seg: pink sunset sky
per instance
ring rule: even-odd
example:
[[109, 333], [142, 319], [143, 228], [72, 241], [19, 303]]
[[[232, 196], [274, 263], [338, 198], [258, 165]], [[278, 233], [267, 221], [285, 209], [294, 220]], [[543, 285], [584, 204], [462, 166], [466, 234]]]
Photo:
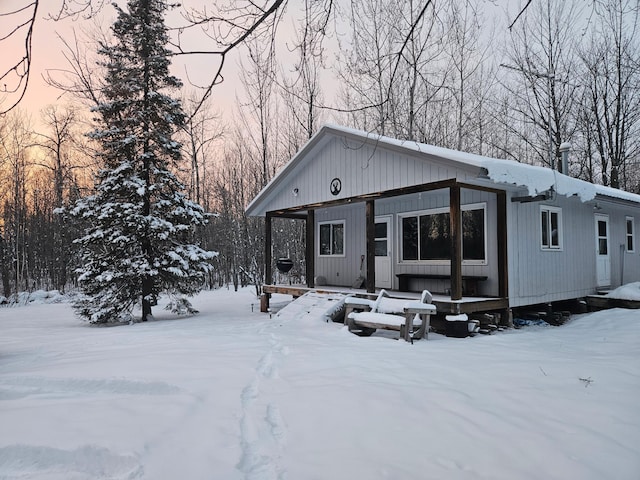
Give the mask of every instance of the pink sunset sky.
[[[45, 78], [49, 74], [61, 79], [60, 71], [68, 69], [68, 63], [64, 54], [65, 47], [61, 37], [73, 45], [74, 29], [81, 39], [84, 31], [91, 32], [100, 27], [106, 31], [115, 17], [115, 10], [108, 1], [95, 18], [88, 20], [82, 17], [63, 19], [57, 22], [47, 17], [52, 14], [56, 13], [61, 1], [41, 1], [33, 33], [32, 48], [32, 69], [26, 93], [20, 104], [20, 108], [32, 115], [35, 122], [39, 117], [39, 111], [47, 105], [57, 103], [68, 103], [73, 100], [67, 94], [47, 84]], [[219, 56], [208, 55], [204, 56], [181, 57], [173, 61], [173, 71], [187, 85], [190, 81], [197, 85], [206, 85], [217, 68], [219, 61]], [[229, 55], [225, 63], [225, 82], [214, 89], [213, 98], [218, 109], [230, 108], [235, 96], [237, 69], [238, 54]], [[22, 58], [24, 51], [24, 39], [27, 32], [25, 28], [15, 34], [12, 42], [3, 42], [0, 63], [3, 72]], [[0, 38], [8, 34], [16, 25], [25, 21], [32, 11], [30, 7], [22, 16], [0, 17]], [[0, 13], [15, 11], [29, 4], [29, 0], [1, 0]], [[175, 25], [184, 24], [179, 9], [169, 13], [168, 24]], [[0, 106], [4, 107], [17, 99], [17, 94], [0, 93]], [[18, 78], [14, 75], [3, 79], [7, 90], [14, 89]], [[188, 6], [202, 2], [181, 2]], [[201, 39], [197, 48], [206, 48]]]
[[[20, 105], [21, 109], [30, 113], [36, 123], [40, 117], [39, 111], [47, 105], [55, 103], [64, 104], [73, 101], [68, 95], [47, 84], [44, 76], [69, 68], [63, 53], [64, 46], [60, 36], [72, 44], [74, 29], [81, 38], [83, 31], [93, 32], [99, 24], [105, 32], [115, 17], [115, 11], [109, 0], [104, 0], [104, 5], [99, 14], [89, 21], [82, 17], [64, 19], [56, 22], [46, 17], [59, 11], [62, 0], [41, 0], [33, 35], [32, 70], [27, 91]], [[234, 108], [237, 96], [242, 96], [242, 86], [238, 79], [239, 61], [244, 52], [236, 49], [226, 60], [223, 72], [225, 81], [214, 88], [212, 102], [216, 111], [221, 112], [224, 116], [230, 115]], [[219, 65], [219, 57], [210, 55], [175, 57], [173, 71], [186, 84], [207, 85]], [[278, 52], [283, 71], [290, 72], [293, 66], [287, 63], [287, 58], [291, 58], [286, 40], [291, 37], [296, 24], [294, 19], [303, 9], [302, 1], [291, 0], [287, 8], [287, 15], [281, 22], [279, 30]], [[487, 19], [503, 23], [517, 13], [527, 0], [485, 0], [482, 4]], [[3, 72], [23, 56], [25, 29], [16, 34], [13, 42], [3, 42], [0, 54], [0, 67]], [[181, 7], [168, 13], [167, 24], [172, 27], [186, 24], [180, 13], [185, 8], [199, 7], [213, 2], [203, 0], [181, 0]], [[0, 0], [0, 14], [20, 9], [30, 4], [31, 0]], [[191, 37], [191, 47], [202, 50], [213, 48], [212, 40], [202, 34]], [[0, 17], [0, 38], [5, 37], [19, 22], [16, 18]], [[337, 88], [328, 69], [323, 84], [326, 101], [331, 102], [331, 97]], [[0, 94], [0, 108], [16, 101], [16, 95]], [[326, 60], [329, 70], [335, 60], [334, 53], [328, 53]], [[4, 79], [8, 89], [15, 87], [15, 77]], [[20, 21], [25, 21], [33, 9], [29, 8]], [[118, 0], [119, 5], [124, 6], [126, 0]], [[507, 27], [496, 27], [505, 32]], [[101, 0], [94, 0], [94, 4], [99, 4]], [[56, 78], [61, 78], [59, 72]]]

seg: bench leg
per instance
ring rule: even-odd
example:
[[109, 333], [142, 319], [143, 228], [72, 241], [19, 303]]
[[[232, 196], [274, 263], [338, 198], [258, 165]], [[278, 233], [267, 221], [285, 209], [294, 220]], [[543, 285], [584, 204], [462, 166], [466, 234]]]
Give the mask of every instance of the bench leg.
[[[411, 323], [413, 323], [413, 318], [415, 318], [415, 315], [418, 315], [421, 320], [421, 325], [413, 337], [413, 339], [422, 339], [424, 338], [428, 340], [428, 332], [430, 328], [430, 315], [428, 314], [407, 314], [407, 316], [412, 316]], [[407, 323], [410, 321], [407, 319]]]
[[405, 318], [404, 330], [403, 333], [401, 329], [401, 333], [405, 334], [403, 336], [405, 340], [405, 341], [410, 342], [412, 343], [412, 339], [413, 323], [414, 314], [407, 314], [406, 313]]
[[418, 338], [422, 339], [423, 338], [428, 340], [428, 334], [430, 327], [430, 315], [428, 314], [422, 314], [420, 315], [422, 322], [422, 324], [418, 333]]

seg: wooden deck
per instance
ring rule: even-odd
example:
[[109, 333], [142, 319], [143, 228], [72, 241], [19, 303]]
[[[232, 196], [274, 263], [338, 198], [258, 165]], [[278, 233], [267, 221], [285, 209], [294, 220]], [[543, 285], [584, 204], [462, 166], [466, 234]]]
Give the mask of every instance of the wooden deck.
[[[482, 297], [464, 297], [459, 300], [452, 300], [449, 296], [434, 294], [432, 303], [435, 305], [439, 314], [448, 314], [475, 313], [507, 310], [509, 306], [508, 298]], [[263, 285], [262, 291], [266, 294], [272, 294], [276, 293], [280, 294], [291, 295], [295, 298], [301, 296], [310, 291], [321, 293], [344, 293], [374, 299], [377, 297], [379, 290], [375, 293], [368, 293], [362, 289], [353, 289], [346, 287], [323, 287], [311, 288], [300, 285]], [[418, 299], [420, 296], [420, 292], [401, 292], [388, 290], [389, 295], [394, 298]]]

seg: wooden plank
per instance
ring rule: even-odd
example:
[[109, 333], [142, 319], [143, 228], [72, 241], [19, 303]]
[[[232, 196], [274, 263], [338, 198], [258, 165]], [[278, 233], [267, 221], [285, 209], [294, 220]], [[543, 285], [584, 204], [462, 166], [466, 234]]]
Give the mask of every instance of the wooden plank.
[[623, 308], [634, 309], [640, 309], [640, 301], [634, 300], [617, 299], [608, 297], [601, 295], [590, 295], [586, 297], [587, 305], [592, 308], [605, 309], [617, 307]]
[[504, 298], [498, 298], [494, 299], [483, 299], [476, 301], [467, 301], [459, 302], [451, 301], [433, 300], [432, 303], [436, 306], [438, 313], [450, 314], [473, 313], [478, 312], [497, 311], [506, 309], [509, 305], [508, 299]]
[[300, 286], [274, 285], [263, 285], [262, 289], [263, 293], [271, 294], [276, 293], [288, 295], [292, 295], [294, 297], [299, 297], [312, 290], [311, 288]]
[[[400, 273], [395, 275], [399, 278], [405, 278], [428, 279], [451, 279], [451, 275], [447, 274], [439, 274], [417, 273]], [[463, 280], [467, 279], [483, 281], [488, 279], [488, 276], [484, 275], [462, 275]]]
[[[416, 279], [439, 280], [450, 280], [452, 275], [446, 274], [407, 273], [396, 274], [399, 280], [398, 287], [399, 292], [409, 292], [409, 280], [413, 278]], [[461, 279], [463, 288], [463, 294], [470, 295], [475, 295], [477, 292], [478, 282], [487, 280], [489, 276], [481, 275], [462, 275]]]

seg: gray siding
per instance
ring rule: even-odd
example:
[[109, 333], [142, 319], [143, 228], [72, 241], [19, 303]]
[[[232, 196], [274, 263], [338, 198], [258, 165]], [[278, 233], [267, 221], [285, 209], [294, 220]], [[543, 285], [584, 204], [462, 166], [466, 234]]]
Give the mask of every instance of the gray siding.
[[[269, 203], [269, 209], [274, 210], [350, 197], [354, 196], [455, 178], [464, 181], [475, 179], [477, 173], [445, 165], [440, 161], [431, 161], [379, 146], [375, 147], [339, 138], [332, 137], [323, 148], [316, 151], [301, 161], [294, 173], [285, 178]], [[339, 178], [342, 183], [342, 189], [338, 196], [331, 195], [330, 185], [333, 178]], [[297, 188], [297, 196], [293, 195], [293, 190]]]
[[[620, 246], [624, 245], [625, 231], [625, 218], [633, 209], [605, 203], [602, 210], [594, 211], [594, 203], [583, 203], [577, 198], [558, 197], [553, 201], [526, 203], [509, 203], [509, 277], [511, 306], [517, 306], [579, 298], [596, 292], [596, 264], [595, 213], [608, 214], [610, 229], [611, 287], [615, 288], [623, 283], [640, 280], [640, 255], [621, 252]], [[559, 251], [543, 251], [540, 244], [540, 205], [548, 205], [562, 208], [563, 237], [563, 249]]]
[[[603, 208], [595, 212], [592, 203], [582, 203], [576, 197], [568, 198], [560, 196], [553, 200], [543, 202], [521, 203], [508, 201], [508, 255], [510, 304], [514, 307], [583, 297], [596, 292], [595, 250], [596, 251], [594, 213], [609, 214], [612, 288], [622, 284], [640, 280], [640, 249], [638, 245], [638, 218], [636, 218], [636, 247], [633, 253], [625, 253], [626, 216], [634, 216], [635, 208], [600, 202]], [[316, 257], [316, 274], [324, 277], [329, 285], [350, 286], [360, 273], [360, 257], [366, 253], [365, 240], [365, 203], [316, 210], [316, 221], [345, 220], [345, 257]], [[449, 275], [449, 264], [432, 265], [421, 262], [403, 262], [400, 256], [400, 237], [399, 214], [445, 207], [449, 204], [448, 189], [378, 200], [375, 204], [376, 215], [391, 215], [393, 224], [392, 250], [393, 254], [393, 289], [398, 287], [396, 273], [428, 273]], [[484, 275], [490, 279], [480, 283], [480, 294], [494, 296], [498, 295], [497, 247], [495, 239], [497, 218], [495, 195], [486, 192], [462, 189], [462, 204], [486, 203], [487, 265], [463, 265], [463, 275]], [[563, 247], [560, 251], [542, 250], [540, 242], [540, 205], [560, 207], [562, 211]], [[412, 280], [411, 290], [419, 290], [425, 288], [435, 291], [446, 291], [450, 286], [448, 280]]]
[[[628, 283], [640, 281], [640, 250], [638, 242], [638, 233], [640, 218], [640, 210], [608, 202], [598, 201], [603, 208], [596, 213], [605, 213], [609, 215], [610, 229], [610, 245], [612, 257], [611, 274], [612, 288]], [[634, 217], [635, 231], [635, 247], [633, 252], [626, 252], [626, 216]]]
[[[523, 203], [510, 203], [508, 212], [509, 222], [509, 290], [512, 307], [581, 297], [593, 293], [596, 279], [594, 223], [592, 207], [583, 208], [579, 200], [560, 197], [554, 201]], [[562, 207], [562, 220], [563, 246], [562, 250], [543, 250], [541, 246], [541, 230], [540, 213], [541, 205]]]
[[[345, 207], [323, 208], [316, 211], [316, 222], [320, 223], [331, 220], [345, 220], [345, 257], [324, 257], [316, 256], [316, 275], [324, 276], [329, 285], [350, 286], [359, 274], [361, 255], [366, 255], [365, 212], [364, 203]], [[445, 207], [449, 204], [449, 190], [439, 190], [433, 192], [429, 192], [379, 200], [375, 204], [375, 216], [392, 215], [393, 224], [392, 251], [393, 288], [398, 288], [397, 273], [427, 273], [448, 275], [450, 271], [450, 264], [433, 265], [422, 262], [403, 262], [400, 256], [401, 232], [399, 214]], [[481, 203], [486, 203], [486, 214], [487, 260], [486, 265], [463, 265], [463, 275], [482, 275], [490, 278], [480, 284], [480, 294], [497, 296], [498, 292], [496, 230], [496, 195], [485, 192], [463, 189], [461, 193], [462, 205]], [[420, 290], [425, 288], [438, 292], [443, 292], [450, 287], [450, 281], [430, 280], [412, 280], [411, 290]]]
[[[316, 249], [315, 272], [316, 276], [324, 276], [328, 285], [341, 286], [351, 286], [360, 273], [360, 256], [366, 254], [365, 217], [365, 207], [363, 203], [350, 206], [318, 209], [315, 215], [316, 221], [315, 236]], [[345, 220], [345, 255], [339, 257], [318, 256], [318, 228], [316, 224], [333, 220]]]

